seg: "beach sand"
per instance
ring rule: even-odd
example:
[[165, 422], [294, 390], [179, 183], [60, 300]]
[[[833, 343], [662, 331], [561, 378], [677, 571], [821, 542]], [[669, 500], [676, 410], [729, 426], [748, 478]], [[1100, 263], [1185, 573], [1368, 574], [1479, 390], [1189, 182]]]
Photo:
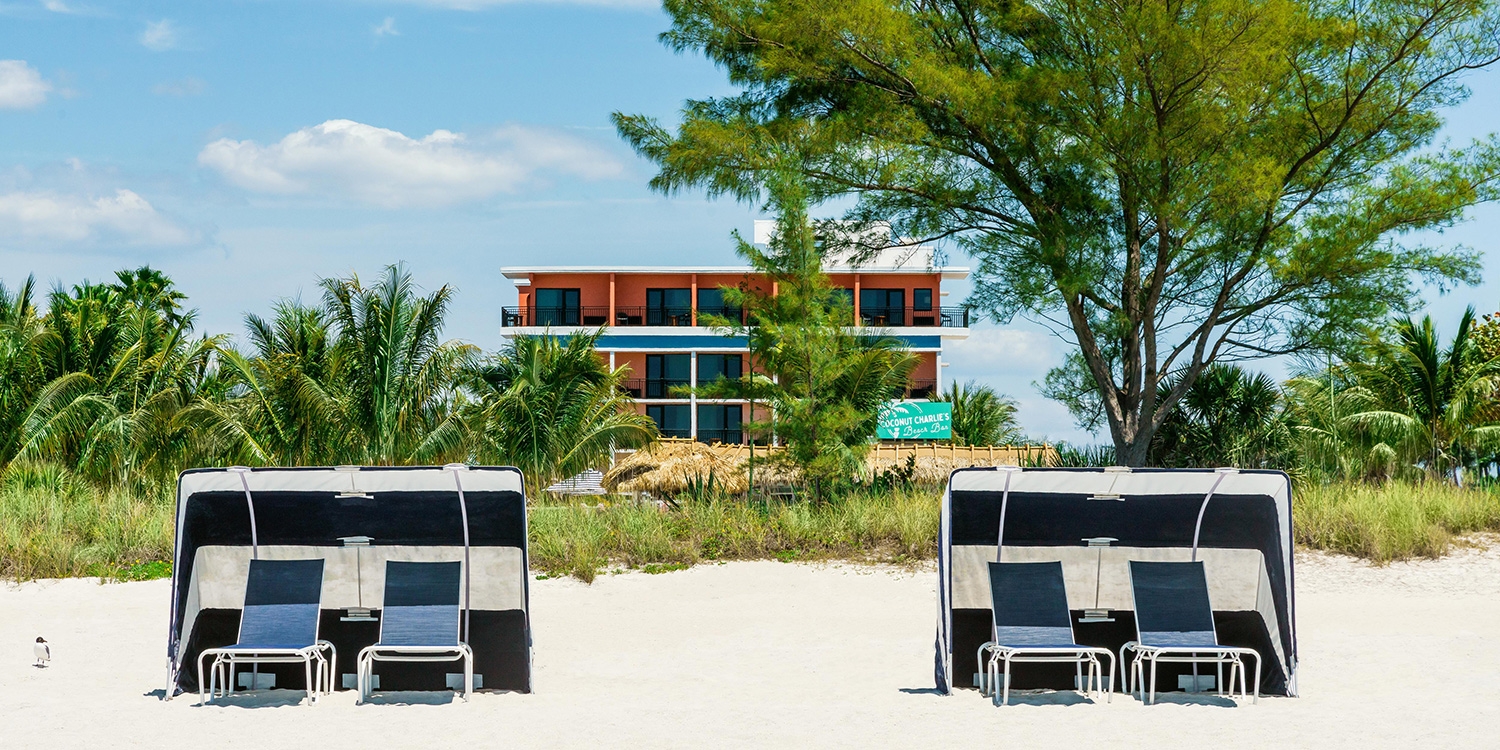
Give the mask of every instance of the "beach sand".
[[[1102, 705], [1061, 705], [1067, 695], [1022, 697], [1028, 704], [997, 708], [970, 689], [946, 697], [933, 694], [934, 573], [857, 566], [737, 562], [657, 575], [605, 575], [589, 586], [570, 580], [537, 580], [532, 587], [535, 681], [534, 694], [477, 694], [468, 705], [446, 694], [415, 694], [423, 703], [355, 706], [353, 692], [338, 692], [316, 706], [284, 705], [290, 691], [197, 708], [195, 693], [162, 703], [168, 600], [167, 581], [115, 584], [73, 579], [0, 586], [0, 748], [158, 748], [336, 746], [365, 747], [850, 747], [933, 748], [1014, 746], [1048, 748], [1195, 746], [1221, 748], [1475, 748], [1500, 746], [1500, 547], [1462, 549], [1446, 559], [1377, 567], [1329, 555], [1299, 555], [1297, 574], [1302, 698], [1270, 698], [1237, 707], [1168, 703], [1147, 707], [1122, 694]], [[52, 667], [32, 668], [31, 644], [40, 633], [54, 646]]]

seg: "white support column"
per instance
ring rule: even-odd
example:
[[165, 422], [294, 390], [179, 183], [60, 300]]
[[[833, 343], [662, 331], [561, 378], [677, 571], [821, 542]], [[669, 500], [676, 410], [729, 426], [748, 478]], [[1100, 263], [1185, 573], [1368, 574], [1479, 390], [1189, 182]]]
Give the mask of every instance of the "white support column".
[[935, 391], [939, 396], [942, 392], [942, 375], [943, 363], [941, 355], [941, 350], [935, 356]]
[[609, 353], [609, 367], [611, 371], [616, 370], [616, 353], [612, 349]]
[[696, 388], [698, 384], [698, 353], [695, 351], [690, 354], [690, 384], [694, 391], [689, 396], [690, 420], [690, 436], [695, 440], [698, 435], [698, 421]]

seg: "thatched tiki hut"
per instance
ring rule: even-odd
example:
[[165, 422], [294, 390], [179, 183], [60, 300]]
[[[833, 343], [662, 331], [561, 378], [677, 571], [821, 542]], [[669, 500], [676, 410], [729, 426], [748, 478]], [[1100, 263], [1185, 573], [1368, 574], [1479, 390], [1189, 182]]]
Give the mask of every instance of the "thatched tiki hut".
[[[606, 491], [621, 493], [649, 492], [655, 495], [670, 496], [709, 486], [730, 494], [743, 494], [748, 490], [750, 450], [744, 445], [706, 444], [690, 440], [668, 438], [626, 456], [604, 475], [602, 484]], [[945, 444], [877, 444], [866, 457], [866, 478], [903, 467], [911, 460], [914, 468], [913, 481], [919, 484], [942, 485], [953, 469], [979, 466], [1019, 465], [1034, 466], [1053, 466], [1057, 459], [1056, 449], [1049, 445], [1000, 446], [957, 446]], [[778, 448], [758, 445], [755, 449], [755, 480], [757, 487], [773, 487], [791, 484], [795, 478], [769, 460]]]

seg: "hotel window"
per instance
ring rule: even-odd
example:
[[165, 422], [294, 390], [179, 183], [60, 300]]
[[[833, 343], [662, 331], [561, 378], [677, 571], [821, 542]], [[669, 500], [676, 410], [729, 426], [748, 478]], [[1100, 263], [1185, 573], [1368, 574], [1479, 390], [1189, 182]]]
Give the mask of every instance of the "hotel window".
[[689, 385], [690, 375], [690, 354], [664, 354], [660, 355], [646, 355], [646, 369], [645, 398], [676, 398], [671, 392], [672, 387]]
[[534, 325], [554, 325], [575, 326], [580, 324], [580, 289], [539, 288], [535, 290], [534, 307]]
[[741, 376], [742, 355], [737, 354], [700, 354], [698, 358], [698, 366], [697, 379], [699, 384], [709, 383], [721, 377], [735, 379]]
[[913, 314], [911, 320], [912, 326], [929, 326], [937, 324], [933, 313], [933, 307], [932, 298], [933, 290], [928, 288], [913, 289]]
[[691, 290], [687, 288], [665, 288], [661, 289], [647, 289], [646, 324], [652, 326], [684, 326], [691, 325]]
[[687, 404], [665, 404], [663, 405], [650, 405], [646, 407], [647, 416], [657, 424], [660, 434], [664, 437], [675, 437], [684, 438], [691, 437], [691, 413]]
[[709, 314], [728, 319], [732, 322], [739, 322], [741, 318], [741, 308], [731, 306], [725, 301], [723, 290], [718, 288], [700, 288], [698, 292], [697, 307], [699, 315]]
[[742, 443], [741, 420], [741, 406], [737, 404], [732, 405], [712, 404], [698, 406], [698, 419], [697, 440], [704, 442], [717, 442], [735, 444]]
[[860, 313], [863, 320], [867, 325], [890, 326], [905, 326], [905, 312], [904, 307], [905, 289], [866, 289], [860, 291]]
[[913, 290], [913, 309], [916, 311], [932, 311], [932, 299], [933, 291], [929, 288], [919, 288]]

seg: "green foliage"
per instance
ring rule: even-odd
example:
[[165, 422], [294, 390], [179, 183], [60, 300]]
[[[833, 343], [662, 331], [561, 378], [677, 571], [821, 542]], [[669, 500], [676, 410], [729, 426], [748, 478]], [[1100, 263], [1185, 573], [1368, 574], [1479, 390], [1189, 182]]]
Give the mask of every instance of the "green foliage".
[[1066, 443], [1060, 443], [1056, 448], [1058, 453], [1057, 466], [1062, 467], [1084, 468], [1113, 466], [1118, 465], [1114, 445], [1077, 446]]
[[1500, 360], [1483, 358], [1469, 342], [1474, 314], [1471, 307], [1464, 314], [1450, 344], [1444, 349], [1429, 315], [1418, 322], [1406, 317], [1394, 324], [1394, 341], [1382, 341], [1373, 346], [1370, 359], [1348, 365], [1358, 381], [1372, 395], [1377, 407], [1352, 414], [1347, 420], [1369, 437], [1391, 447], [1404, 465], [1421, 464], [1429, 476], [1458, 480], [1458, 469], [1475, 455], [1493, 456], [1500, 447], [1500, 427], [1491, 423], [1491, 409], [1500, 391]]
[[1014, 400], [997, 394], [991, 387], [970, 382], [964, 383], [951, 382], [945, 391], [932, 400], [952, 403], [952, 420], [953, 442], [960, 445], [983, 446], [1005, 445], [1021, 441], [1023, 436], [1016, 418], [1016, 405]]
[[463, 406], [462, 416], [476, 460], [518, 466], [526, 476], [532, 496], [556, 481], [592, 467], [607, 466], [613, 449], [639, 447], [657, 438], [657, 427], [647, 416], [638, 413], [622, 389], [631, 372], [625, 366], [611, 370], [594, 348], [601, 332], [564, 337], [544, 336], [515, 337], [499, 354], [467, 370], [467, 390], [473, 400]]
[[768, 179], [794, 157], [813, 201], [853, 199], [850, 221], [891, 220], [902, 236], [951, 239], [978, 261], [974, 302], [1002, 321], [1019, 314], [1051, 324], [1079, 347], [1058, 387], [1087, 383], [1122, 463], [1140, 465], [1157, 430], [1201, 373], [1215, 361], [1288, 353], [1349, 341], [1360, 327], [1416, 300], [1414, 280], [1474, 282], [1479, 268], [1473, 253], [1407, 244], [1401, 238], [1457, 223], [1468, 206], [1494, 197], [1500, 150], [1494, 140], [1457, 148], [1434, 145], [1443, 110], [1468, 96], [1461, 77], [1500, 58], [1500, 9], [1486, 0], [1324, 3], [1307, 0], [1210, 0], [1194, 3], [1102, 3], [1091, 1], [894, 3], [885, 0], [665, 0], [673, 25], [661, 39], [675, 50], [701, 53], [725, 71], [735, 94], [688, 102], [674, 132], [645, 116], [615, 114], [618, 132], [661, 169], [650, 184], [666, 193], [695, 188], [758, 203]]
[[1151, 458], [1153, 465], [1179, 467], [1198, 467], [1287, 468], [1293, 435], [1285, 415], [1279, 390], [1275, 382], [1265, 374], [1251, 374], [1236, 366], [1216, 363], [1202, 373], [1170, 413], [1153, 440]]
[[1500, 493], [1459, 488], [1436, 481], [1416, 485], [1393, 482], [1379, 486], [1349, 483], [1298, 487], [1293, 502], [1294, 528], [1298, 545], [1352, 555], [1379, 562], [1421, 557], [1436, 558], [1448, 552], [1460, 534], [1500, 530]]
[[796, 174], [780, 173], [770, 178], [769, 191], [780, 220], [765, 252], [739, 239], [737, 252], [776, 286], [772, 289], [724, 287], [727, 304], [744, 309], [749, 323], [709, 318], [710, 325], [748, 339], [752, 366], [744, 379], [718, 381], [699, 388], [699, 398], [748, 398], [767, 406], [772, 419], [750, 422], [751, 433], [775, 434], [786, 448], [775, 457], [790, 463], [820, 496], [825, 487], [857, 477], [877, 427], [879, 406], [903, 393], [918, 359], [892, 337], [850, 333], [853, 312], [822, 270], [829, 232], [820, 238], [807, 215], [804, 181]]
[[0, 475], [0, 579], [25, 580], [34, 578], [88, 575], [134, 580], [161, 575], [172, 553], [174, 523], [171, 485], [162, 485], [103, 489], [54, 464], [11, 463]]
[[530, 522], [532, 566], [548, 575], [571, 575], [587, 582], [613, 564], [655, 572], [679, 569], [707, 560], [756, 559], [807, 560], [845, 559], [875, 562], [910, 563], [931, 558], [936, 552], [939, 496], [930, 490], [902, 489], [870, 489], [830, 496], [825, 503], [744, 503], [716, 495], [689, 501], [674, 510], [626, 502], [594, 506], [575, 503], [543, 503], [534, 508]]

